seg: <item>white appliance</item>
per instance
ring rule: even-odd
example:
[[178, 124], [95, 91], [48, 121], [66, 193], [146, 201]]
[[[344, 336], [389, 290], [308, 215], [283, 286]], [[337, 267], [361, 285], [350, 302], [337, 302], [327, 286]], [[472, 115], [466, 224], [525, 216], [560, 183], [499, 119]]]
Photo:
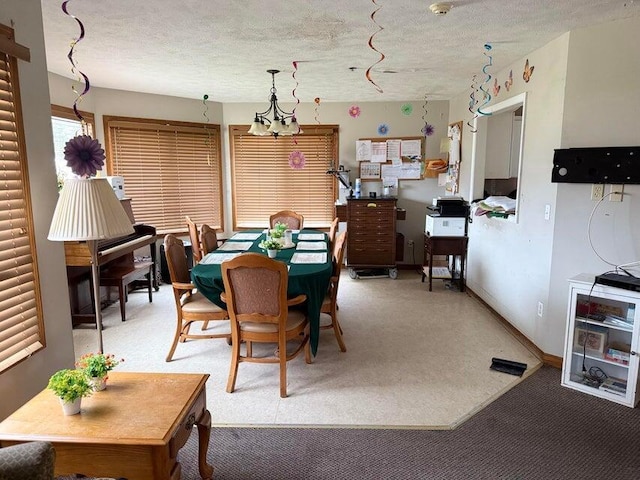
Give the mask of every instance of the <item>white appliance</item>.
[[435, 214], [428, 214], [426, 217], [425, 233], [427, 233], [431, 236], [465, 236], [466, 217], [446, 217]]
[[125, 198], [124, 183], [124, 177], [120, 176], [106, 176], [107, 180], [112, 187], [116, 196], [120, 200]]

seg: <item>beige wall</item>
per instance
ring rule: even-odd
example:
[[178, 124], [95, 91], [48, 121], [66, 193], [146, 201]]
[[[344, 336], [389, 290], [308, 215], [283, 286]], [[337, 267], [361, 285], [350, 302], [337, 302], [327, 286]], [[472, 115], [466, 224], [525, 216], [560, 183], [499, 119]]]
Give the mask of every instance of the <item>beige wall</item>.
[[41, 4], [39, 0], [0, 0], [0, 23], [7, 25], [15, 24], [16, 41], [30, 49], [31, 63], [20, 61], [18, 67], [24, 120], [29, 173], [32, 196], [38, 265], [41, 277], [43, 309], [46, 334], [46, 348], [0, 375], [0, 419], [4, 418], [45, 387], [51, 374], [61, 368], [72, 367], [74, 360], [70, 313], [67, 289], [63, 246], [59, 243], [51, 242], [46, 239], [57, 197], [57, 190], [51, 129], [50, 106], [41, 15]]

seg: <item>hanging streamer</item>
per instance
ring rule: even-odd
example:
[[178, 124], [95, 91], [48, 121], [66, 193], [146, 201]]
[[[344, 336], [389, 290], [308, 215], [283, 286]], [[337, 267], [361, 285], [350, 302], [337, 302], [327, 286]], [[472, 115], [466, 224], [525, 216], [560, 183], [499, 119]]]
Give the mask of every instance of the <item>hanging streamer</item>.
[[321, 98], [317, 97], [314, 99], [315, 105], [315, 110], [314, 108], [315, 113], [314, 118], [316, 122], [316, 123], [320, 124], [319, 118], [318, 115], [318, 107], [320, 103], [320, 99]]
[[370, 15], [371, 19], [376, 26], [378, 26], [378, 31], [374, 32], [370, 37], [368, 41], [368, 44], [371, 49], [380, 54], [380, 59], [376, 62], [371, 65], [366, 71], [365, 75], [368, 81], [371, 82], [379, 93], [383, 93], [382, 88], [376, 83], [372, 79], [370, 73], [373, 67], [383, 61], [385, 57], [385, 55], [373, 46], [373, 39], [378, 33], [384, 29], [384, 28], [377, 23], [375, 19], [375, 15], [382, 7], [377, 4], [376, 0], [372, 0], [372, 3], [379, 7]]
[[478, 130], [474, 128], [474, 121], [478, 116], [477, 112], [475, 111], [478, 101], [475, 97], [475, 94], [478, 90], [476, 82], [477, 80], [477, 75], [474, 74], [472, 78], [471, 91], [470, 95], [469, 108], [468, 108], [472, 115], [472, 119], [466, 123], [471, 128], [470, 132], [475, 134]]
[[85, 37], [85, 31], [83, 23], [75, 16], [69, 13], [67, 9], [67, 4], [72, 0], [65, 0], [62, 5], [63, 12], [75, 20], [80, 28], [80, 35], [71, 42], [69, 52], [67, 56], [72, 66], [71, 72], [78, 77], [78, 81], [81, 81], [81, 76], [85, 84], [84, 90], [80, 94], [73, 85], [72, 89], [76, 96], [73, 106], [73, 110], [77, 117], [81, 122], [84, 130], [86, 123], [84, 118], [79, 111], [77, 105], [82, 101], [82, 97], [90, 90], [90, 83], [88, 77], [78, 68], [74, 58], [74, 52], [75, 46]]
[[[210, 142], [211, 137], [209, 129], [208, 130], [205, 124], [204, 128], [208, 138], [205, 139], [205, 145], [207, 149], [207, 164], [210, 168], [211, 165], [210, 152], [211, 140]], [[208, 110], [208, 106], [206, 102], [209, 97], [207, 94], [204, 94], [203, 99], [203, 107], [204, 105], [203, 117], [205, 117], [206, 123], [209, 123], [209, 118], [207, 114]]]
[[[297, 122], [296, 115], [296, 111], [298, 104], [299, 106], [300, 101], [296, 94], [296, 91], [298, 87], [299, 83], [296, 77], [298, 66], [298, 61], [293, 61], [292, 63], [294, 70], [292, 74], [292, 78], [293, 78], [295, 82], [295, 86], [292, 91], [292, 95], [296, 101], [296, 104], [292, 112], [292, 120]], [[295, 145], [299, 144], [298, 143], [296, 135], [299, 133], [300, 129], [298, 126], [298, 131], [294, 132], [292, 138]]]
[[427, 94], [425, 94], [424, 99], [424, 103], [422, 107], [423, 109], [423, 113], [422, 118], [424, 125], [421, 131], [426, 137], [426, 132], [428, 124], [428, 123], [426, 119], [428, 112], [427, 108], [428, 102]]
[[485, 50], [484, 55], [488, 58], [488, 62], [483, 66], [482, 71], [486, 76], [484, 82], [480, 85], [480, 89], [483, 93], [484, 102], [477, 109], [477, 114], [488, 116], [492, 114], [481, 111], [490, 102], [492, 97], [489, 91], [483, 87], [489, 83], [492, 77], [487, 71], [488, 67], [492, 66], [492, 56], [487, 53], [492, 49], [491, 44], [485, 44], [484, 46]]

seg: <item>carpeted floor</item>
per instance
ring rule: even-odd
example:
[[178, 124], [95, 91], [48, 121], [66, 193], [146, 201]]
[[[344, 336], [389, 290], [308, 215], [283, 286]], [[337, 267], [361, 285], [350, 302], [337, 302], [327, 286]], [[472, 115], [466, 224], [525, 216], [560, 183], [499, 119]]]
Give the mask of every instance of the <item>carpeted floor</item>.
[[[560, 387], [560, 370], [543, 367], [454, 430], [444, 431], [366, 429], [264, 428], [213, 428], [207, 460], [215, 467], [214, 480], [365, 479], [466, 479], [493, 479], [526, 480], [578, 479], [582, 480], [612, 478], [619, 480], [635, 480], [640, 478], [640, 411]], [[183, 469], [182, 480], [197, 479], [197, 435], [195, 431], [179, 455]]]

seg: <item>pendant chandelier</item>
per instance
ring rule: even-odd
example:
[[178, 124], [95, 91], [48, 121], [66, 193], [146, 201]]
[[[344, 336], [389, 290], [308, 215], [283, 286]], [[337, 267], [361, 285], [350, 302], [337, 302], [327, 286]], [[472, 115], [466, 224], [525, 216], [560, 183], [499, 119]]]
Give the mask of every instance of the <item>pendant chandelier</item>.
[[[270, 103], [269, 108], [265, 111], [260, 113], [256, 112], [254, 120], [248, 132], [250, 134], [259, 136], [272, 135], [276, 137], [279, 135], [291, 135], [303, 133], [293, 113], [287, 112], [280, 108], [277, 102], [275, 82], [275, 74], [279, 73], [279, 70], [271, 69], [266, 71], [272, 75], [272, 86], [270, 90]], [[267, 118], [273, 113], [273, 119]], [[290, 119], [289, 125], [285, 122]]]

